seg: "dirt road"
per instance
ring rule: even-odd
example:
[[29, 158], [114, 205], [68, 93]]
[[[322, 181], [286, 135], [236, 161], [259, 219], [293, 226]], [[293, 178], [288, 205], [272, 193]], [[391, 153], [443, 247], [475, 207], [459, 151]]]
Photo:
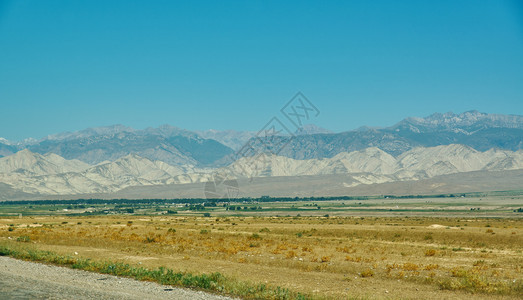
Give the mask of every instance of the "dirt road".
[[0, 294], [2, 299], [183, 299], [222, 300], [230, 298], [192, 290], [160, 285], [155, 283], [138, 281], [109, 275], [93, 273], [84, 271], [18, 260], [7, 257], [0, 257]]

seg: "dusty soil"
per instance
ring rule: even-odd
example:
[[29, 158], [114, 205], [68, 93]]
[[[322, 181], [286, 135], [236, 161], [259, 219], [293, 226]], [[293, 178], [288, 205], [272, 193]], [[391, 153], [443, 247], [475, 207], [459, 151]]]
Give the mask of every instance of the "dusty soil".
[[2, 299], [203, 299], [231, 299], [231, 298], [210, 294], [205, 292], [160, 285], [152, 282], [143, 282], [114, 276], [83, 271], [18, 260], [7, 257], [0, 257], [0, 294]]

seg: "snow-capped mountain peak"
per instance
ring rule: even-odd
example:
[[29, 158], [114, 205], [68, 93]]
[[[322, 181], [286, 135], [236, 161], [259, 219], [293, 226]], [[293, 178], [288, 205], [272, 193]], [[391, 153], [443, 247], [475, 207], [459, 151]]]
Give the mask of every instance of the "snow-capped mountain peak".
[[12, 142], [4, 138], [0, 137], [0, 143], [7, 145], [12, 145]]
[[435, 113], [425, 118], [415, 117], [410, 117], [403, 120], [392, 127], [388, 128], [397, 131], [406, 130], [418, 133], [431, 132], [451, 131], [456, 133], [471, 134], [478, 130], [489, 128], [510, 128], [523, 129], [523, 116], [517, 115], [506, 115], [482, 113], [476, 110], [471, 110], [459, 114], [455, 114], [451, 112], [443, 113]]

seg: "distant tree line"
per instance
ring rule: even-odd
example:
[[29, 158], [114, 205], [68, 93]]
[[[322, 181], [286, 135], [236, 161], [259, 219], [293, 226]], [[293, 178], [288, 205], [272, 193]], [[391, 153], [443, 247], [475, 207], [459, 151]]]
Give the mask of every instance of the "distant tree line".
[[263, 208], [260, 206], [241, 206], [229, 205], [231, 206], [226, 206], [226, 210], [232, 210], [230, 211], [239, 210], [260, 210]]
[[0, 201], [0, 205], [95, 205], [99, 204], [134, 205], [140, 204], [153, 205], [177, 204], [200, 205], [207, 207], [211, 207], [216, 206], [220, 203], [239, 203], [278, 202], [316, 201], [353, 200], [386, 199], [386, 198], [393, 199], [431, 198], [444, 198], [465, 197], [467, 194], [439, 194], [437, 195], [405, 195], [401, 196], [395, 195], [371, 196], [349, 196], [327, 197], [278, 197], [264, 196], [257, 198], [245, 197], [241, 198], [227, 199], [215, 198], [217, 199], [195, 198], [157, 199], [86, 199], [64, 200], [27, 200], [5, 201]]

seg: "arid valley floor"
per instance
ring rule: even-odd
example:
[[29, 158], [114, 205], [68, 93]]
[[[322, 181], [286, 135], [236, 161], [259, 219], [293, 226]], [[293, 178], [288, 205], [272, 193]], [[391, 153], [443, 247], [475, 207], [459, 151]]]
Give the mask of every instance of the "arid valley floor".
[[[45, 205], [0, 205], [0, 246], [3, 255], [158, 282], [204, 289], [212, 292], [248, 298], [271, 298], [278, 299], [301, 298], [421, 298], [460, 299], [471, 297], [479, 299], [506, 298], [520, 298], [523, 292], [523, 215], [520, 211], [523, 196], [516, 192], [471, 197], [392, 199], [240, 203], [229, 204], [243, 209], [232, 211], [220, 205], [199, 210], [179, 204], [160, 204], [134, 205], [133, 214], [107, 214], [115, 209], [127, 209], [124, 204], [102, 205], [49, 204]], [[180, 274], [209, 275], [209, 281], [165, 281], [160, 277], [169, 275], [169, 269]], [[150, 275], [132, 271], [137, 268], [161, 271]], [[91, 215], [84, 215], [90, 209]]]

